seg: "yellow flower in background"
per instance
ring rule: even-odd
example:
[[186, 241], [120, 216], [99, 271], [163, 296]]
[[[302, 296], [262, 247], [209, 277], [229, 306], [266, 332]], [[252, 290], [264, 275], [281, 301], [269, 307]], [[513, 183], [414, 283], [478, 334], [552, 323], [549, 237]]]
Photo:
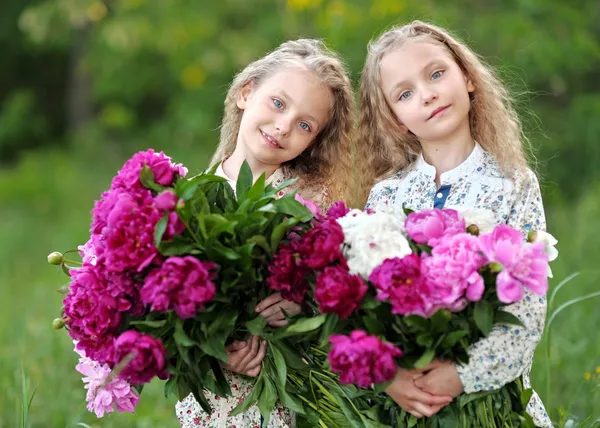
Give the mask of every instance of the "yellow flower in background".
[[182, 72], [180, 77], [180, 81], [184, 88], [191, 90], [201, 87], [204, 82], [206, 78], [206, 72], [199, 65], [195, 64], [191, 64], [186, 67]]
[[322, 0], [287, 0], [287, 7], [290, 9], [298, 10], [313, 9], [321, 5], [322, 4]]
[[590, 380], [591, 378], [591, 373], [587, 372], [589, 373], [585, 373], [584, 376], [585, 380]]
[[107, 9], [104, 3], [100, 1], [95, 1], [90, 4], [86, 10], [86, 14], [89, 20], [93, 22], [99, 21], [104, 18], [107, 12]]
[[597, 366], [595, 370], [596, 373], [599, 374], [600, 374], [600, 366]]

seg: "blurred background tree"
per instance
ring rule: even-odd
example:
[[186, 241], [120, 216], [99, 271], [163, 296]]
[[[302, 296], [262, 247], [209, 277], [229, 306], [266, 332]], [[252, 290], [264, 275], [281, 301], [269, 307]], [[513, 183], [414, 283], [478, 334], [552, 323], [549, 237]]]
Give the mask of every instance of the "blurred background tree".
[[[369, 40], [391, 25], [421, 18], [451, 29], [498, 70], [515, 94], [535, 151], [535, 167], [541, 176], [550, 229], [558, 238], [561, 254], [555, 268], [556, 283], [574, 271], [584, 272], [558, 293], [554, 306], [598, 289], [595, 268], [599, 257], [600, 175], [597, 167], [600, 155], [600, 2], [593, 0], [507, 0], [500, 2], [488, 0], [419, 0], [223, 0], [219, 1], [161, 0], [4, 0], [0, 6], [0, 235], [0, 278], [2, 294], [0, 300], [0, 382], [6, 394], [0, 397], [0, 427], [19, 424], [22, 388], [21, 367], [25, 370], [28, 386], [38, 388], [28, 415], [30, 426], [62, 426], [83, 421], [94, 426], [176, 426], [172, 397], [166, 400], [160, 396], [160, 385], [152, 385], [144, 395], [137, 416], [117, 415], [101, 420], [78, 412], [85, 395], [78, 375], [73, 369], [76, 359], [65, 334], [51, 332], [50, 323], [60, 308], [60, 296], [51, 294], [63, 279], [44, 263], [45, 254], [55, 249], [63, 250], [85, 240], [92, 203], [125, 159], [138, 149], [162, 149], [195, 172], [204, 168], [216, 144], [225, 93], [235, 72], [289, 38], [320, 37], [345, 58], [357, 84]], [[549, 358], [540, 346], [534, 368], [534, 382], [557, 423], [598, 417], [600, 346], [598, 329], [582, 330], [582, 325], [600, 326], [596, 302], [589, 300], [566, 309], [553, 326]]]

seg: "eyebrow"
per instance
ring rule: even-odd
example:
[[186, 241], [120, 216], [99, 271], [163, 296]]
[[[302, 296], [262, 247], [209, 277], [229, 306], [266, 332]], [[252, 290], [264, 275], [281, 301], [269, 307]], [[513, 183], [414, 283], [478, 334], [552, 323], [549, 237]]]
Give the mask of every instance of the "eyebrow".
[[[306, 117], [316, 123], [318, 129], [319, 128], [320, 130], [321, 126], [320, 123], [312, 115], [308, 114], [307, 113]], [[283, 97], [289, 100], [293, 100], [292, 99], [283, 89], [279, 91]]]
[[[397, 89], [407, 84], [408, 82], [407, 80], [403, 80], [393, 85], [389, 92], [389, 97], [392, 98], [392, 96]], [[428, 69], [435, 65], [441, 64], [442, 60], [438, 59], [434, 59], [430, 61], [420, 70], [421, 74], [423, 71]]]

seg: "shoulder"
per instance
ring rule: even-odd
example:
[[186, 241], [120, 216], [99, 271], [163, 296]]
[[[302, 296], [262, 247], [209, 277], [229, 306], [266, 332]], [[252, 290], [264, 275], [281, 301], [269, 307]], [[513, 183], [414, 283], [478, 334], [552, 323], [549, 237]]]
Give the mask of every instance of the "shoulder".
[[378, 204], [386, 202], [393, 203], [393, 199], [403, 180], [406, 178], [407, 172], [406, 170], [400, 170], [390, 177], [377, 183], [371, 188], [367, 204], [367, 208], [372, 208]]

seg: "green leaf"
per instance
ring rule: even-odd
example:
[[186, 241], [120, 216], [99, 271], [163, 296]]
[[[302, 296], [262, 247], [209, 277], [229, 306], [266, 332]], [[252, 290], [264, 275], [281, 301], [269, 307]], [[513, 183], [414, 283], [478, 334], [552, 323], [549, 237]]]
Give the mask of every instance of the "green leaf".
[[167, 214], [166, 214], [158, 221], [155, 227], [154, 242], [156, 247], [159, 248], [163, 236], [166, 230], [168, 223], [169, 219], [169, 215]]
[[176, 188], [176, 193], [182, 200], [186, 201], [192, 198], [196, 192], [199, 186], [210, 183], [215, 182], [221, 182], [225, 183], [227, 181], [225, 178], [214, 175], [208, 174], [203, 174], [194, 177], [188, 180], [182, 180], [177, 183]]
[[366, 327], [369, 334], [380, 335], [384, 334], [385, 330], [379, 319], [378, 320], [375, 313], [372, 312], [362, 317], [362, 320]]
[[416, 368], [423, 368], [425, 367], [432, 362], [435, 356], [435, 351], [432, 349], [427, 349], [415, 363], [414, 366]]
[[296, 178], [292, 178], [294, 179], [290, 179], [283, 182], [277, 187], [274, 190], [275, 194], [276, 193], [286, 188], [295, 183], [295, 182], [299, 180]]
[[271, 235], [271, 240], [270, 244], [272, 249], [278, 248], [280, 242], [287, 231], [298, 223], [298, 220], [292, 218], [288, 218], [280, 223], [277, 227], [275, 227]]
[[249, 165], [245, 159], [241, 166], [238, 177], [236, 185], [236, 191], [238, 198], [238, 202], [243, 195], [245, 191], [251, 188], [253, 181], [253, 177], [251, 169]]
[[284, 214], [296, 217], [302, 217], [311, 216], [311, 212], [306, 206], [299, 202], [289, 195], [286, 196], [274, 202], [277, 208], [277, 211]]
[[271, 213], [275, 213], [277, 212], [277, 208], [274, 203], [269, 203], [259, 208], [258, 209], [259, 212]]
[[371, 296], [367, 295], [363, 300], [360, 307], [363, 310], [371, 311], [377, 308], [381, 305], [381, 301], [378, 300]]
[[306, 318], [302, 318], [287, 327], [276, 330], [276, 331], [273, 335], [274, 339], [279, 339], [299, 334], [300, 333], [305, 333], [313, 331], [320, 327], [326, 320], [326, 315], [322, 314], [314, 317]]
[[164, 319], [162, 320], [158, 320], [154, 321], [148, 320], [130, 321], [130, 325], [140, 325], [147, 326], [151, 328], [160, 328], [166, 325], [167, 321], [168, 320]]
[[278, 387], [283, 390], [285, 390], [285, 388], [287, 377], [287, 367], [285, 363], [285, 360], [282, 353], [277, 347], [275, 343], [271, 343], [268, 349], [272, 353], [276, 371], [278, 381]]
[[248, 239], [249, 244], [250, 243], [254, 243], [259, 247], [263, 249], [267, 254], [271, 255], [271, 249], [264, 235], [255, 235]]
[[260, 336], [263, 332], [266, 324], [265, 323], [265, 318], [262, 316], [258, 316], [252, 320], [247, 322], [246, 326], [249, 332], [254, 335]]
[[168, 398], [170, 394], [176, 395], [177, 382], [178, 376], [174, 376], [167, 380], [167, 381], [164, 386], [164, 394], [165, 398]]
[[[232, 249], [225, 246], [217, 240], [212, 240], [209, 245], [207, 241], [207, 251], [211, 249], [219, 255], [223, 257], [228, 260], [238, 260], [241, 256]], [[210, 253], [209, 256], [210, 258]]]
[[264, 381], [263, 376], [259, 376], [259, 377], [252, 389], [250, 393], [243, 402], [237, 405], [229, 414], [231, 416], [235, 416], [242, 413], [246, 412], [256, 401], [262, 392], [264, 385]]
[[192, 253], [197, 247], [186, 239], [178, 236], [175, 236], [172, 240], [168, 241], [164, 241], [160, 243], [159, 250], [162, 255], [167, 257], [170, 256], [179, 256], [188, 255]]
[[450, 321], [452, 317], [451, 311], [446, 310], [439, 310], [431, 317], [431, 321], [432, 333], [435, 335], [443, 332], [447, 330]]
[[403, 318], [404, 323], [409, 327], [413, 327], [419, 330], [420, 331], [429, 331], [429, 328], [430, 324], [428, 320], [420, 316], [416, 315], [411, 315]]
[[531, 389], [526, 389], [522, 391], [520, 399], [521, 399], [521, 403], [524, 409], [525, 408], [526, 408], [530, 400], [533, 393], [533, 390]]
[[263, 172], [249, 190], [246, 198], [252, 200], [260, 198], [264, 193], [265, 191], [265, 175]]
[[441, 347], [444, 348], [449, 348], [453, 347], [457, 343], [464, 337], [468, 334], [468, 331], [464, 330], [460, 330], [456, 331], [453, 331], [448, 333], [443, 339], [441, 343]]
[[269, 377], [265, 376], [264, 381], [265, 385], [258, 398], [258, 407], [260, 411], [261, 415], [264, 419], [263, 426], [269, 426], [270, 415], [275, 406], [277, 399], [277, 390], [273, 382]]
[[177, 318], [175, 322], [175, 327], [174, 336], [175, 342], [179, 345], [186, 347], [192, 347], [197, 343], [190, 338], [186, 333], [183, 328], [183, 322], [181, 319]]
[[233, 331], [238, 315], [237, 311], [226, 311], [209, 325], [206, 332], [206, 340], [201, 341], [199, 345], [200, 347], [205, 353], [225, 362], [227, 361], [227, 354], [225, 350], [225, 343]]
[[493, 324], [494, 315], [493, 308], [490, 304], [484, 301], [480, 301], [475, 304], [474, 313], [474, 319], [477, 326], [484, 336], [488, 336], [492, 328]]
[[146, 164], [142, 168], [140, 172], [140, 181], [143, 186], [148, 189], [158, 193], [162, 192], [165, 188], [155, 182], [155, 178], [151, 168]]
[[494, 316], [494, 324], [500, 324], [511, 325], [524, 326], [521, 320], [513, 314], [509, 312], [502, 310], [497, 310]]

